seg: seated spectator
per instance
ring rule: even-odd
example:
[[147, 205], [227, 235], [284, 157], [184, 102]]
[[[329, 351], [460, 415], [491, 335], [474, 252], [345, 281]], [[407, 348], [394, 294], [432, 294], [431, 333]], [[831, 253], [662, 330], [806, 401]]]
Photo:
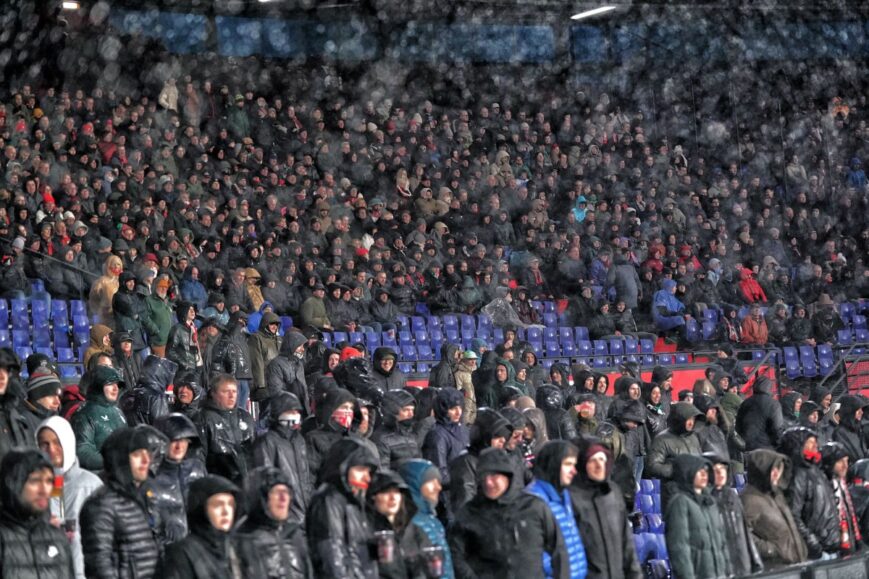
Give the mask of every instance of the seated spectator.
[[812, 318], [812, 327], [813, 335], [818, 343], [833, 344], [838, 340], [837, 331], [844, 328], [844, 324], [835, 309], [835, 304], [827, 293], [822, 293], [815, 305], [815, 312]]
[[685, 321], [688, 316], [685, 309], [685, 305], [675, 297], [677, 285], [675, 281], [668, 279], [663, 282], [662, 288], [654, 294], [651, 312], [657, 331], [668, 332], [679, 329], [685, 325]]
[[754, 303], [751, 307], [748, 315], [743, 319], [741, 324], [742, 344], [754, 347], [762, 347], [767, 344], [769, 337], [769, 330], [765, 319], [762, 314], [762, 311], [759, 304]]

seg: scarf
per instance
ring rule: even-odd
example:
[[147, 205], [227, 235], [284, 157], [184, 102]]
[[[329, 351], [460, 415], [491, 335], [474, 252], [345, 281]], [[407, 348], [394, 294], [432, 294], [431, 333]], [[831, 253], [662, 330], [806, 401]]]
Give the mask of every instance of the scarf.
[[847, 553], [856, 550], [856, 546], [862, 542], [862, 538], [859, 526], [856, 517], [855, 510], [850, 493], [841, 479], [837, 478], [833, 481], [837, 501], [841, 539], [840, 547], [843, 552]]

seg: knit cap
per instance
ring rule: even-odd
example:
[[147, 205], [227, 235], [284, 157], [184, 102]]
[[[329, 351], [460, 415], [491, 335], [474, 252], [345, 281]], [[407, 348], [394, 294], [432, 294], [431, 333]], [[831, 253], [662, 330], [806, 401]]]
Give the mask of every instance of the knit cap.
[[51, 374], [37, 374], [30, 377], [27, 383], [27, 395], [28, 401], [33, 402], [47, 396], [60, 395], [62, 388], [62, 384], [58, 378]]

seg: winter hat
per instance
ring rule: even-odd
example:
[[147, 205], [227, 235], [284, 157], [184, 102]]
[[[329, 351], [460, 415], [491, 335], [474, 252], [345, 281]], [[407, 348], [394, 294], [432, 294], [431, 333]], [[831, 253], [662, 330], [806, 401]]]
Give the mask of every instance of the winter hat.
[[35, 402], [43, 397], [55, 395], [60, 395], [62, 389], [62, 385], [59, 379], [52, 374], [37, 374], [31, 376], [26, 385], [28, 401]]
[[34, 353], [27, 357], [25, 364], [26, 364], [28, 375], [33, 376], [37, 374], [54, 374], [55, 376], [59, 376], [59, 371], [57, 365], [51, 358], [44, 354], [40, 353]]
[[16, 237], [12, 244], [13, 249], [23, 250], [25, 245], [25, 241], [24, 238], [19, 236], [20, 237]]

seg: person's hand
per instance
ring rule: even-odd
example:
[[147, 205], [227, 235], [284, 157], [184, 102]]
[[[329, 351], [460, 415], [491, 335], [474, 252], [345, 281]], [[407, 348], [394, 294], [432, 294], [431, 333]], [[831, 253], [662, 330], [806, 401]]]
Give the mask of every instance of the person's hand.
[[53, 515], [51, 515], [49, 521], [51, 525], [57, 528], [61, 528], [62, 526], [62, 522], [57, 516]]

